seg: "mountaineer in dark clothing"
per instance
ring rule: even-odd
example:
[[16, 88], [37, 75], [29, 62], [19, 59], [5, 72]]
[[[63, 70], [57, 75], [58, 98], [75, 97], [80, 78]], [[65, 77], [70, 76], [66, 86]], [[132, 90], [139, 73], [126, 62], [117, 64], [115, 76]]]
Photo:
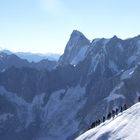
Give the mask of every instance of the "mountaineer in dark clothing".
[[112, 115], [113, 119], [115, 116], [115, 112], [116, 111], [112, 110]]
[[107, 116], [107, 119], [110, 119], [111, 118], [111, 114], [110, 112]]
[[94, 128], [96, 125], [94, 121], [93, 123], [92, 123], [90, 128]]
[[115, 113], [117, 116], [118, 114], [119, 109], [117, 107]]
[[98, 120], [98, 124], [99, 126], [101, 122], [99, 118]]
[[105, 122], [105, 116], [103, 116], [103, 122]]
[[96, 119], [95, 125], [98, 126], [98, 121]]
[[140, 103], [140, 97], [139, 95], [138, 100]]
[[127, 105], [125, 104], [124, 103], [123, 110], [126, 110], [127, 109]]
[[123, 112], [123, 107], [121, 105], [120, 112]]

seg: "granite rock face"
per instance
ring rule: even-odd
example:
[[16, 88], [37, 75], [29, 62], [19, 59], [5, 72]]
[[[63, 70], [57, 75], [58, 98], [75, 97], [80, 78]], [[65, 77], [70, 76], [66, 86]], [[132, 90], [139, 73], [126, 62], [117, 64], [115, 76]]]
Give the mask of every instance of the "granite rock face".
[[80, 32], [76, 30], [74, 30], [71, 35], [69, 40], [66, 46], [64, 53], [60, 58], [59, 61], [59, 65], [65, 65], [67, 64], [76, 65], [80, 62], [84, 60], [85, 56], [85, 54], [90, 44], [90, 41]]

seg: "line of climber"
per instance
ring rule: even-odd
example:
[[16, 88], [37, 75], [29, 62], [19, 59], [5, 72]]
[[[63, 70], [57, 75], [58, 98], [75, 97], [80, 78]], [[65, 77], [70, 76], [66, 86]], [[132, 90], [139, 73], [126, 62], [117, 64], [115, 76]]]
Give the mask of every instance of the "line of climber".
[[114, 111], [113, 109], [112, 112], [109, 112], [106, 117], [104, 115], [101, 120], [99, 119], [92, 123], [89, 129], [93, 128], [99, 125], [100, 125], [101, 122], [105, 122], [107, 118], [107, 120], [108, 120], [115, 117], [115, 114], [117, 116], [119, 112], [119, 111], [122, 112], [127, 109], [127, 105], [125, 104], [119, 108], [121, 109], [119, 110], [117, 107]]
[[[109, 112], [106, 117], [104, 115], [101, 120], [99, 119], [92, 123], [91, 126], [88, 129], [90, 129], [93, 128], [97, 126], [100, 125], [101, 122], [105, 122], [107, 118], [107, 120], [111, 119], [112, 116], [114, 118], [115, 117], [115, 114], [117, 116], [119, 112], [120, 111], [121, 114], [123, 111], [127, 109], [127, 105], [125, 103], [124, 106], [122, 106], [120, 107], [120, 110], [117, 108], [115, 110], [112, 110], [112, 112]], [[140, 96], [138, 97], [138, 102], [140, 102]], [[102, 120], [102, 121], [101, 121]]]

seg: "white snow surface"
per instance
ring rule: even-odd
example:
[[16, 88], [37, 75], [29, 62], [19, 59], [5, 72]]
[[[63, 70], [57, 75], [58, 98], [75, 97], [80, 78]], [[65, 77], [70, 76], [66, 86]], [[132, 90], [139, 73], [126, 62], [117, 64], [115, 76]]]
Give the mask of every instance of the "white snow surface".
[[109, 102], [118, 98], [126, 99], [125, 98], [123, 95], [119, 94], [118, 93], [118, 92], [124, 84], [122, 81], [121, 83], [114, 88], [111, 92], [109, 96], [104, 99], [107, 100]]
[[85, 55], [88, 48], [88, 46], [83, 46], [85, 47], [82, 47], [76, 56], [72, 59], [71, 64], [73, 65], [77, 65], [77, 64], [85, 59]]
[[78, 140], [140, 140], [140, 121], [140, 103], [137, 103], [125, 111], [121, 113], [113, 119], [105, 121], [105, 122], [96, 127], [92, 129], [91, 129], [83, 134], [77, 138], [75, 139]]
[[99, 64], [100, 59], [101, 57], [99, 53], [97, 53], [93, 58], [92, 56], [92, 60], [90, 68], [90, 72], [94, 71], [94, 73], [96, 69], [98, 64]]
[[3, 58], [3, 55], [0, 55], [0, 58]]
[[47, 129], [45, 133], [47, 134], [44, 136], [41, 135], [40, 139], [39, 140], [51, 139], [62, 140], [66, 140], [68, 136], [71, 136], [78, 128], [80, 122], [79, 121], [76, 117], [77, 113], [85, 103], [86, 102], [85, 97], [86, 92], [85, 91], [85, 87], [81, 87], [80, 85], [75, 86], [77, 87], [72, 87], [67, 89], [69, 90], [63, 89], [53, 92], [48, 102], [44, 108], [44, 113], [45, 113], [43, 118], [44, 120], [44, 126], [46, 126], [50, 129], [49, 130]]
[[128, 70], [127, 70], [122, 74], [121, 79], [122, 80], [131, 78], [133, 73], [134, 73], [134, 72], [136, 68], [136, 66], [132, 68]]
[[[34, 123], [36, 115], [35, 116], [36, 112], [34, 111], [38, 110], [38, 114], [40, 112], [41, 117], [42, 121], [42, 129], [44, 129], [39, 132], [38, 140], [47, 140], [51, 139], [64, 140], [69, 136], [70, 136], [79, 129], [79, 126], [80, 122], [77, 118], [77, 113], [86, 102], [85, 95], [86, 94], [85, 87], [80, 87], [82, 86], [78, 85], [75, 87], [67, 87], [67, 89], [63, 89], [56, 91], [51, 94], [50, 98], [47, 103], [43, 108], [42, 104], [44, 103], [44, 97], [46, 93], [43, 93], [34, 97], [32, 102], [30, 103], [26, 102], [22, 97], [17, 97], [16, 93], [8, 92], [4, 87], [0, 86], [0, 95], [6, 99], [7, 100], [13, 103], [14, 107], [16, 107], [17, 115], [17, 119], [21, 122], [23, 126], [18, 127], [15, 132], [18, 132], [25, 128], [26, 128], [32, 123]], [[0, 114], [0, 122], [5, 121], [11, 117], [12, 117], [16, 114], [12, 114], [9, 113], [5, 114]]]
[[109, 61], [109, 68], [110, 68], [116, 72], [120, 71], [118, 70], [118, 66], [116, 65], [114, 61], [110, 60]]
[[137, 60], [137, 56], [130, 56], [132, 57], [128, 58], [127, 63], [129, 65], [130, 65]]
[[[15, 93], [9, 92], [2, 86], [0, 86], [0, 95], [4, 97], [9, 101], [13, 103], [14, 103], [15, 107], [16, 105], [18, 119], [26, 125], [23, 127], [27, 128], [31, 122], [32, 123], [34, 120], [34, 112], [35, 108], [39, 108], [40, 110], [42, 109], [41, 106], [43, 103], [43, 99], [45, 95], [45, 93], [39, 94], [41, 95], [36, 95], [33, 100], [32, 103], [29, 103], [25, 101], [22, 97], [18, 97]], [[9, 114], [2, 114], [4, 115], [0, 116], [0, 120], [2, 118], [6, 118], [6, 116], [11, 117], [11, 115]]]
[[106, 45], [110, 40], [111, 39], [105, 39], [103, 43], [103, 49], [105, 53], [106, 54], [107, 54]]
[[119, 42], [117, 45], [121, 52], [125, 51], [124, 50], [121, 44]]

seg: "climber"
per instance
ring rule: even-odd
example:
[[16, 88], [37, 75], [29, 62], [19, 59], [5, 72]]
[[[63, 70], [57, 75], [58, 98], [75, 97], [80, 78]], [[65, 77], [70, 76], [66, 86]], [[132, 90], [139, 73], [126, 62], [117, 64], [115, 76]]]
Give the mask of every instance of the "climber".
[[98, 120], [98, 124], [99, 126], [101, 122], [99, 118]]
[[118, 114], [119, 109], [117, 107], [115, 113], [117, 116]]
[[126, 110], [127, 109], [127, 105], [125, 104], [124, 103], [123, 110]]
[[103, 116], [103, 122], [105, 122], [105, 116]]
[[111, 113], [109, 112], [107, 116], [107, 119], [110, 119], [111, 117]]
[[123, 107], [121, 105], [120, 112], [123, 112]]
[[138, 100], [140, 103], [140, 97], [139, 95]]
[[112, 110], [112, 115], [113, 119], [115, 116], [115, 112], [116, 111]]
[[94, 128], [96, 126], [94, 121], [93, 123], [92, 123], [90, 128]]

